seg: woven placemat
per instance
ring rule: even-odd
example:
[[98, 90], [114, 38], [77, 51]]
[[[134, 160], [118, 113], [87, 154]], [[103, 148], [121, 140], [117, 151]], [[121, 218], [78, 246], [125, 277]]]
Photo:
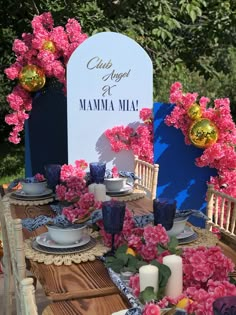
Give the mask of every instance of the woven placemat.
[[146, 196], [146, 192], [142, 190], [136, 189], [131, 193], [131, 194], [123, 196], [117, 196], [113, 197], [115, 196], [111, 197], [120, 201], [132, 201], [140, 199], [145, 197]]
[[35, 239], [31, 239], [25, 240], [25, 252], [26, 258], [48, 265], [53, 264], [58, 266], [61, 265], [70, 265], [73, 263], [77, 264], [89, 261], [94, 261], [98, 257], [102, 256], [111, 249], [107, 248], [109, 247], [104, 246], [102, 240], [98, 238], [98, 232], [90, 232], [91, 240], [87, 245], [82, 246], [75, 252], [65, 253], [59, 252], [61, 253], [53, 253], [51, 254], [40, 251], [35, 248], [35, 242], [34, 244]]
[[188, 242], [185, 243], [187, 244], [181, 244], [181, 247], [193, 247], [204, 246], [209, 247], [217, 245], [218, 241], [218, 239], [216, 235], [215, 235], [210, 231], [209, 230], [196, 227], [191, 226], [194, 231], [198, 236], [195, 240]]

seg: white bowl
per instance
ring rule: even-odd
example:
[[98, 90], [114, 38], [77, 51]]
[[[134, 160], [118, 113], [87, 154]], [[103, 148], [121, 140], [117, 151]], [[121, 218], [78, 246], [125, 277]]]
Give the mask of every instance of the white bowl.
[[75, 243], [79, 241], [86, 235], [87, 235], [87, 229], [86, 225], [77, 225], [75, 224], [74, 226], [66, 227], [58, 227], [53, 225], [49, 225], [47, 226], [49, 235], [51, 239], [55, 241], [57, 243], [63, 245], [70, 245]]
[[186, 223], [188, 219], [188, 217], [183, 219], [184, 218], [178, 217], [180, 218], [175, 218], [174, 221], [173, 225], [171, 229], [167, 231], [167, 234], [170, 236], [176, 236], [180, 234], [180, 233], [184, 231]]
[[126, 184], [127, 178], [122, 178], [116, 177], [118, 178], [106, 178], [104, 179], [104, 183], [106, 187], [107, 190], [110, 191], [119, 191], [123, 188], [124, 188]]
[[37, 182], [27, 182], [21, 181], [22, 189], [26, 194], [33, 195], [37, 195], [43, 193], [47, 188], [47, 184], [46, 179], [45, 181]]

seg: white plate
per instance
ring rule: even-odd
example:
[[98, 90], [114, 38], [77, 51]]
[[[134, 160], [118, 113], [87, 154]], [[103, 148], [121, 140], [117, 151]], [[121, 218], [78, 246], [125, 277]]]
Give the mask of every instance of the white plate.
[[25, 193], [22, 189], [20, 190], [18, 190], [12, 193], [14, 195], [18, 197], [31, 197], [29, 198], [36, 197], [41, 197], [52, 194], [53, 191], [52, 190], [47, 188], [46, 190], [41, 193], [37, 194], [29, 194]]
[[81, 240], [75, 243], [67, 245], [62, 245], [57, 243], [51, 239], [48, 232], [46, 232], [36, 237], [36, 242], [40, 245], [51, 248], [59, 248], [64, 249], [77, 247], [82, 246], [86, 244], [90, 241], [90, 236], [88, 235], [83, 236]]
[[180, 239], [184, 239], [189, 237], [193, 235], [194, 234], [194, 230], [190, 227], [186, 225], [184, 231], [180, 233], [180, 234], [175, 237], [180, 240]]
[[113, 191], [106, 189], [106, 192], [110, 194], [120, 194], [127, 193], [127, 192], [132, 190], [133, 188], [133, 187], [129, 185], [125, 185], [125, 187], [117, 191]]

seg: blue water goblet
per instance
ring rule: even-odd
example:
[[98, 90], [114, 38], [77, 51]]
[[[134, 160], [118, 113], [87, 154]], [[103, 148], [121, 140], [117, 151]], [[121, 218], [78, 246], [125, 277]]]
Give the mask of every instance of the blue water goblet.
[[123, 228], [124, 219], [125, 215], [126, 204], [122, 201], [112, 200], [111, 201], [107, 201], [103, 202], [102, 207], [102, 212], [103, 218], [104, 228], [106, 232], [112, 235], [112, 246], [111, 250], [110, 255], [113, 255], [115, 251], [114, 240], [115, 234], [117, 234], [121, 232]]
[[214, 315], [236, 315], [236, 296], [224, 296], [217, 299], [213, 302], [213, 311]]
[[104, 178], [106, 169], [106, 163], [100, 162], [93, 162], [89, 164], [90, 170], [90, 182], [93, 183], [98, 183], [96, 184], [102, 183], [104, 182]]
[[171, 229], [173, 225], [176, 211], [176, 201], [171, 199], [161, 198], [157, 199], [154, 199], [153, 202], [154, 223], [154, 225], [161, 224], [166, 230], [167, 231]]
[[54, 193], [55, 191], [56, 185], [58, 185], [60, 181], [61, 165], [57, 164], [48, 164], [44, 166], [45, 172], [45, 176], [47, 180], [48, 187], [53, 190]]

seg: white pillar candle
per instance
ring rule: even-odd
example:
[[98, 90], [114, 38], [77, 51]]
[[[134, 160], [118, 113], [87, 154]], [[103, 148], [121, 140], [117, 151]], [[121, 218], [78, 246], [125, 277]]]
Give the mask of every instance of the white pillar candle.
[[95, 184], [94, 191], [95, 200], [98, 201], [102, 202], [105, 201], [106, 201], [106, 186], [103, 184]]
[[95, 191], [95, 185], [97, 184], [93, 183], [88, 186], [88, 191], [89, 193], [93, 193], [94, 195]]
[[158, 289], [158, 273], [159, 271], [157, 267], [153, 265], [146, 265], [139, 268], [140, 289], [140, 292], [144, 291], [146, 287], [152, 287], [154, 288], [154, 292], [157, 293]]
[[170, 268], [171, 272], [171, 274], [168, 280], [165, 291], [165, 295], [170, 297], [175, 298], [182, 294], [183, 288], [183, 272], [182, 259], [180, 256], [174, 255], [168, 255], [163, 258], [163, 264], [164, 264]]

